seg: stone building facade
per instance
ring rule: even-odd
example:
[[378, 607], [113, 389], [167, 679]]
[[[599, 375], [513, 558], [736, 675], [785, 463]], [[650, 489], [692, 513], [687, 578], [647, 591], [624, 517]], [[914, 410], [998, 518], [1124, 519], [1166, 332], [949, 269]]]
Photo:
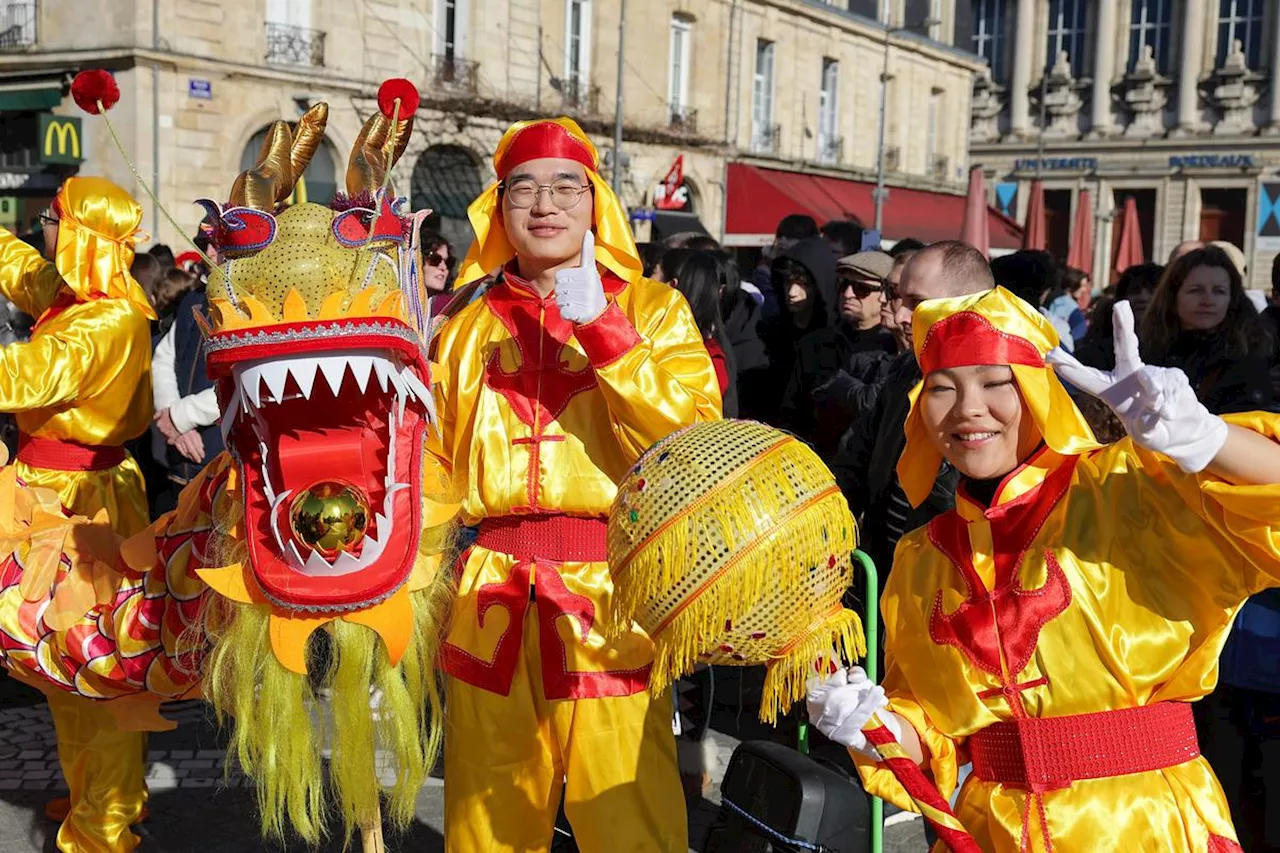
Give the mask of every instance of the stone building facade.
[[1269, 287], [1270, 263], [1280, 249], [1280, 22], [1280, 5], [1272, 0], [972, 0], [970, 47], [989, 63], [976, 86], [972, 109], [971, 158], [985, 168], [996, 205], [1022, 219], [1030, 181], [1038, 176], [1045, 182], [1051, 250], [1065, 257], [1081, 190], [1091, 190], [1096, 226], [1095, 272], [1111, 267], [1122, 204], [1131, 195], [1137, 202], [1146, 257], [1162, 263], [1181, 240], [1224, 239], [1244, 249], [1253, 287]]
[[[418, 207], [433, 207], [456, 243], [469, 239], [465, 206], [493, 176], [489, 155], [511, 120], [564, 113], [579, 119], [607, 156], [606, 174], [612, 175], [612, 140], [618, 77], [620, 0], [224, 0], [0, 0], [0, 117], [8, 143], [0, 153], [0, 221], [19, 228], [30, 224], [67, 173], [103, 174], [132, 189], [148, 208], [147, 225], [159, 240], [178, 246], [176, 230], [159, 216], [113, 146], [102, 118], [82, 115], [67, 95], [68, 80], [82, 67], [104, 67], [114, 72], [123, 96], [110, 115], [137, 168], [186, 232], [193, 232], [201, 216], [191, 199], [224, 197], [235, 174], [250, 163], [271, 120], [295, 118], [316, 100], [331, 104], [328, 136], [298, 192], [323, 201], [341, 186], [347, 154], [383, 78], [400, 75], [415, 81], [424, 96], [413, 141], [396, 172], [396, 188]], [[899, 28], [919, 11], [914, 0], [890, 0], [872, 9], [813, 0], [632, 0], [627, 4], [622, 76], [624, 137], [617, 185], [643, 237], [663, 179], [680, 157], [684, 182], [677, 199], [716, 237], [723, 235], [729, 163], [740, 162], [776, 171], [813, 173], [848, 181], [873, 181], [877, 161], [880, 68], [888, 52], [887, 184], [957, 195], [964, 190], [972, 80], [981, 62], [953, 45], [955, 0], [936, 2], [938, 23]]]

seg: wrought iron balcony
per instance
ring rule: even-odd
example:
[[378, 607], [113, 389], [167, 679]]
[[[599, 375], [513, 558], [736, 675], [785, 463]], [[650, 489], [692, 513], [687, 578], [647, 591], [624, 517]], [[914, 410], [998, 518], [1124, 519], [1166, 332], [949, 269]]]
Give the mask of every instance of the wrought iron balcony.
[[33, 0], [27, 2], [12, 2], [0, 4], [0, 51], [18, 51], [36, 44], [38, 12], [37, 3]]
[[324, 65], [325, 32], [287, 24], [267, 22], [266, 27], [267, 50], [265, 60], [272, 64], [313, 66], [320, 67]]
[[436, 86], [455, 92], [475, 94], [477, 90], [479, 62], [468, 60], [455, 56], [437, 54], [432, 56], [432, 83]]
[[669, 118], [668, 129], [678, 134], [697, 135], [697, 110], [684, 105], [671, 105], [669, 109]]
[[843, 136], [827, 136], [819, 135], [818, 140], [817, 161], [822, 164], [837, 165], [843, 161]]
[[781, 124], [762, 125], [753, 125], [750, 149], [756, 153], [775, 155], [779, 153], [781, 138]]
[[579, 77], [561, 81], [560, 89], [563, 99], [563, 105], [566, 110], [574, 110], [580, 113], [589, 114], [599, 113], [600, 87], [595, 85], [590, 85]]

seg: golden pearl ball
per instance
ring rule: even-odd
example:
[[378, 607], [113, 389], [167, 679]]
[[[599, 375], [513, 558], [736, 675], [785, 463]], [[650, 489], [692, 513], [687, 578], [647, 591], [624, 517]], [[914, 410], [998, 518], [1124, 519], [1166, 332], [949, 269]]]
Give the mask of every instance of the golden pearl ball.
[[339, 482], [320, 482], [299, 493], [292, 502], [290, 512], [290, 524], [294, 535], [300, 541], [330, 560], [345, 551], [351, 551], [365, 536], [370, 515], [368, 502], [364, 495], [352, 487]]

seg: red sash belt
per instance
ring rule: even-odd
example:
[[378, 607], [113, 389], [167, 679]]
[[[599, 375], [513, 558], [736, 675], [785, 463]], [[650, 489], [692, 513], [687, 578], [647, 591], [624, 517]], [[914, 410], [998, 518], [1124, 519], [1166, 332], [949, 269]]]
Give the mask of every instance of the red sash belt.
[[600, 518], [581, 518], [558, 515], [508, 516], [483, 519], [475, 544], [491, 551], [508, 554], [521, 560], [543, 560], [551, 562], [602, 562], [607, 560], [607, 520]]
[[78, 472], [106, 470], [122, 463], [127, 457], [127, 451], [121, 446], [106, 446], [82, 444], [75, 441], [38, 438], [20, 434], [16, 459], [33, 468]]
[[970, 736], [968, 744], [976, 778], [1036, 792], [1067, 788], [1074, 781], [1118, 776], [1161, 769], [1184, 763], [1200, 756], [1191, 706], [1184, 702], [1161, 702], [1149, 706], [1062, 717], [1022, 719], [994, 724]]

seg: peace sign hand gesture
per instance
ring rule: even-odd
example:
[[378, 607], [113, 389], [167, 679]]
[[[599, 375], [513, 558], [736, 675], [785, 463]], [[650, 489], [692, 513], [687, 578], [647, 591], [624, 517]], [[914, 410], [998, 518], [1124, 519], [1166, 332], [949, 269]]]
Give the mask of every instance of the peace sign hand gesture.
[[1116, 369], [1108, 372], [1085, 366], [1059, 347], [1047, 354], [1046, 360], [1063, 380], [1102, 400], [1114, 411], [1135, 443], [1147, 449], [1170, 457], [1187, 473], [1196, 473], [1208, 466], [1226, 442], [1228, 431], [1226, 422], [1209, 412], [1197, 398], [1185, 374], [1179, 369], [1147, 366], [1141, 360], [1132, 310], [1127, 300], [1115, 303], [1113, 311]]
[[589, 228], [583, 238], [579, 267], [563, 269], [556, 272], [556, 285], [555, 298], [562, 317], [566, 320], [576, 324], [585, 324], [597, 319], [607, 307], [602, 281], [596, 268], [594, 236]]

